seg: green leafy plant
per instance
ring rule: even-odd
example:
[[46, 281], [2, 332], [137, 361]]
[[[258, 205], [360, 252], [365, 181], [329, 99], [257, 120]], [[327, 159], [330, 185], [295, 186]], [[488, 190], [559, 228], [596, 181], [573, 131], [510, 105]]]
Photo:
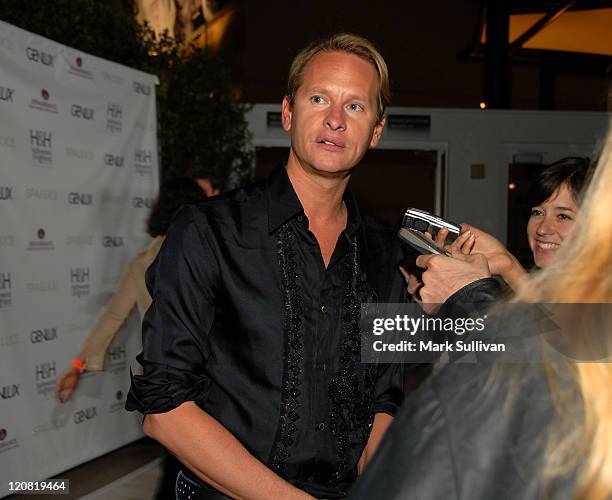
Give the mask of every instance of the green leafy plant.
[[252, 171], [253, 157], [247, 123], [244, 117], [245, 106], [234, 101], [231, 96], [232, 90], [228, 73], [219, 59], [210, 56], [203, 50], [199, 49], [194, 51], [172, 69], [160, 91], [160, 121], [165, 128], [162, 137], [162, 163], [168, 167], [168, 174], [178, 173], [187, 167], [189, 175], [210, 177], [219, 180], [224, 184], [239, 184], [249, 179]]
[[125, 6], [119, 1], [69, 0], [0, 0], [0, 19], [6, 22], [93, 55], [158, 75], [161, 84], [157, 89], [160, 155], [163, 177], [186, 175], [211, 178], [225, 188], [246, 183], [252, 178], [254, 157], [245, 115], [248, 107], [232, 98], [232, 84], [230, 74], [221, 60], [208, 54], [205, 48], [186, 47], [167, 35], [157, 38], [148, 25], [139, 25], [130, 6]]

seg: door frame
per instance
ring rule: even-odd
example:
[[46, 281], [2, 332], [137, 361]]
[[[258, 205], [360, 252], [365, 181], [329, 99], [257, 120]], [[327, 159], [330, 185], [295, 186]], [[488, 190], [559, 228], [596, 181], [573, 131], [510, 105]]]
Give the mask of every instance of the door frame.
[[[448, 142], [396, 140], [386, 140], [383, 134], [383, 137], [375, 149], [383, 150], [436, 151], [436, 162], [434, 174], [435, 178], [434, 187], [434, 199], [435, 213], [445, 217], [448, 204], [447, 195], [448, 173], [446, 167], [448, 163]], [[252, 143], [254, 148], [290, 147], [289, 135], [281, 137], [253, 137]]]

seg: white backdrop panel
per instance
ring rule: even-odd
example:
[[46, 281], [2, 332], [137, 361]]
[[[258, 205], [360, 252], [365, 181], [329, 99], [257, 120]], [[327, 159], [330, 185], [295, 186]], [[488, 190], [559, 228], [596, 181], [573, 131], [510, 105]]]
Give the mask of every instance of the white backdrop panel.
[[155, 91], [156, 77], [81, 52], [0, 22], [0, 498], [8, 493], [8, 481], [45, 479], [141, 437], [141, 416], [123, 410], [129, 382], [129, 367], [140, 348], [139, 318], [133, 313], [111, 348], [106, 373], [85, 373], [74, 397], [65, 405], [57, 405], [52, 398], [53, 386], [74, 355], [118, 283], [128, 259], [149, 242], [143, 229], [147, 213], [134, 198], [154, 198], [158, 185]]

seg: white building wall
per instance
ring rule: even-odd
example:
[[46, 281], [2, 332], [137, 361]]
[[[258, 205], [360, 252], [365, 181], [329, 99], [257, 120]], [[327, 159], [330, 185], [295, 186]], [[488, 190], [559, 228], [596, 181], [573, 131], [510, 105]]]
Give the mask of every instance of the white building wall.
[[[493, 234], [501, 240], [505, 241], [507, 219], [508, 167], [513, 161], [515, 155], [540, 155], [545, 164], [566, 156], [593, 156], [609, 125], [609, 118], [606, 113], [590, 112], [522, 111], [407, 108], [392, 107], [387, 110], [387, 114], [430, 115], [430, 130], [386, 130], [378, 147], [390, 149], [436, 149], [446, 154], [445, 203], [445, 216], [459, 222], [469, 222]], [[267, 127], [267, 112], [280, 112], [280, 104], [256, 104], [247, 115], [255, 146], [268, 147], [289, 146], [289, 139], [282, 129], [277, 127]], [[472, 164], [485, 164], [485, 179], [472, 179], [470, 173]], [[406, 200], [406, 207], [410, 206], [410, 200]]]

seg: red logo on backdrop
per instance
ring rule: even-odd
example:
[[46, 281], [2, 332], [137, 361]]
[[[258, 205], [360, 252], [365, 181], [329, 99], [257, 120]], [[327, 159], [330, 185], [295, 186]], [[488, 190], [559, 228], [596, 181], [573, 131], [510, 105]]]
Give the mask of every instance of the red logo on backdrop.
[[7, 434], [7, 431], [4, 429], [0, 429], [0, 441], [2, 441], [6, 438]]
[[75, 61], [76, 61], [76, 63], [77, 67], [81, 68], [82, 66], [82, 59], [81, 57], [77, 57]]
[[46, 233], [44, 229], [40, 228], [37, 232], [37, 235], [40, 240], [43, 240], [45, 237]]
[[41, 93], [42, 97], [44, 100], [48, 100], [50, 96], [48, 91], [46, 89], [42, 89]]

